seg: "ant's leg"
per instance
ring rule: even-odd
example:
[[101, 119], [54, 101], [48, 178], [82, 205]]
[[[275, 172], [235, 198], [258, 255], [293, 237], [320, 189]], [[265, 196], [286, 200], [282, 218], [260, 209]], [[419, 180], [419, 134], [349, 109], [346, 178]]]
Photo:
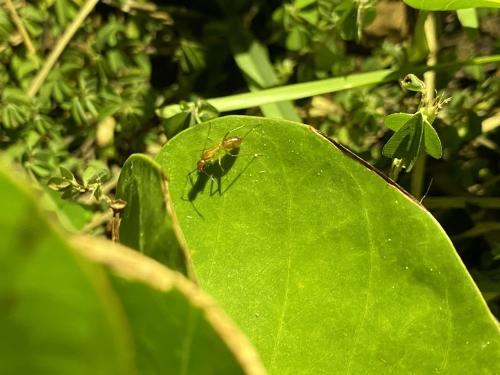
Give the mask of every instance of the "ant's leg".
[[[211, 177], [210, 192], [210, 196], [216, 195], [214, 194], [218, 191], [220, 196], [221, 186], [221, 182], [220, 178], [216, 178], [212, 176]], [[214, 183], [217, 184], [216, 190], [214, 190]]]
[[220, 197], [222, 194], [222, 182], [220, 177], [218, 177], [217, 182], [217, 191]]
[[[258, 127], [262, 125], [263, 124], [257, 124], [259, 125], [251, 126], [251, 128], [240, 138], [245, 139], [248, 135], [250, 133]], [[248, 125], [243, 125], [234, 129], [227, 133], [229, 134], [231, 132], [236, 131]]]
[[[240, 156], [242, 157], [246, 157], [250, 156], [255, 158], [256, 157], [262, 156], [264, 154], [256, 154], [258, 153], [252, 154], [233, 154], [232, 155], [231, 150], [227, 151], [226, 151], [225, 155], [228, 155], [235, 158]], [[224, 167], [223, 169], [222, 162], [223, 156], [219, 156], [218, 159], [218, 163], [220, 168], [222, 172], [225, 172]]]
[[185, 184], [183, 190], [182, 200], [189, 200], [187, 196], [185, 199], [186, 194], [185, 194], [187, 189], [186, 189], [188, 185], [188, 181], [191, 185], [191, 187], [194, 187], [195, 183], [194, 185], [192, 178], [191, 177], [193, 173], [197, 172], [197, 169], [196, 169], [192, 171], [186, 176], [186, 179]]
[[214, 179], [213, 175], [209, 175], [204, 169], [203, 171], [200, 171], [207, 176], [211, 181], [212, 184], [214, 180]]
[[236, 154], [232, 154], [231, 151], [227, 151], [226, 154], [227, 155], [234, 157], [257, 157], [262, 156], [265, 154], [260, 154], [256, 153], [252, 154], [239, 154], [241, 153]]
[[[229, 134], [238, 130], [248, 125], [242, 125], [238, 127], [237, 127], [226, 132], [223, 138], [223, 140], [226, 140]], [[248, 133], [252, 130], [253, 130], [254, 127], [251, 128], [249, 132], [248, 131], [246, 135], [245, 133], [245, 136], [249, 134]], [[243, 136], [242, 138], [244, 138]]]
[[245, 139], [248, 135], [248, 134], [254, 130], [258, 127], [262, 125], [261, 124], [253, 126], [252, 126], [244, 136], [240, 138]]
[[222, 156], [219, 155], [218, 159], [218, 163], [220, 168], [222, 172], [225, 172], [223, 167], [222, 164]]
[[206, 150], [207, 148], [207, 143], [209, 139], [214, 145], [217, 144], [214, 140], [210, 138], [211, 128], [211, 124], [209, 124], [208, 127], [207, 137], [203, 148], [202, 152]]
[[[219, 196], [222, 195], [222, 186], [221, 177], [215, 177], [211, 179], [210, 190], [210, 196], [213, 196], [218, 193]], [[213, 185], [215, 184], [216, 186]]]
[[226, 134], [226, 136], [231, 133], [240, 129], [248, 125], [242, 125], [240, 126], [239, 126], [233, 129], [229, 130]]
[[211, 125], [210, 124], [208, 130], [207, 134], [207, 138], [206, 138], [204, 146], [202, 152], [206, 149], [208, 138], [209, 140], [209, 137], [211, 129]]

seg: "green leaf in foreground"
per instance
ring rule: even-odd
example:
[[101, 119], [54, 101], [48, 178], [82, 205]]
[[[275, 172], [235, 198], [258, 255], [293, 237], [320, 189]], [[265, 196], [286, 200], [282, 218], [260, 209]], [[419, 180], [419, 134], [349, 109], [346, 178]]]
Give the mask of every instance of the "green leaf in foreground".
[[124, 200], [128, 203], [121, 213], [120, 234], [120, 242], [149, 256], [169, 267], [191, 277], [189, 259], [183, 247], [183, 239], [177, 239], [181, 235], [176, 232], [174, 220], [169, 213], [169, 204], [167, 200], [167, 184], [160, 167], [156, 162], [143, 155], [135, 154], [128, 158], [123, 166], [117, 186], [117, 198]]
[[[180, 134], [165, 145], [157, 158], [169, 177], [171, 196], [201, 287], [211, 293], [254, 343], [271, 373], [355, 373], [362, 374], [401, 373], [446, 373], [450, 374], [493, 373], [500, 371], [500, 336], [497, 324], [442, 228], [424, 208], [396, 187], [309, 127], [288, 122], [261, 118], [234, 116], [210, 121], [212, 139], [219, 141], [226, 132], [243, 125], [254, 128], [241, 145], [240, 155], [224, 162], [224, 172], [212, 168], [213, 180], [203, 175], [186, 188], [186, 176], [195, 166], [207, 137], [208, 124], [199, 125]], [[240, 129], [232, 135], [243, 135], [248, 130]]]
[[63, 240], [44, 220], [32, 197], [5, 173], [0, 170], [0, 279], [0, 368], [0, 374], [118, 374], [135, 374], [130, 338], [121, 308], [107, 280], [100, 270], [79, 258]]
[[153, 260], [128, 248], [112, 244], [107, 241], [94, 238], [80, 237], [74, 243], [82, 255], [96, 263], [103, 265], [112, 279], [114, 287], [125, 309], [133, 335], [139, 372], [143, 375], [172, 374], [208, 375], [237, 374], [262, 375], [266, 373], [257, 353], [248, 340], [217, 306], [214, 301], [203, 293], [193, 284], [179, 274], [170, 270]]
[[140, 374], [265, 374], [265, 370], [255, 350], [245, 337], [214, 303], [193, 284], [176, 272], [170, 271], [155, 261], [123, 246], [113, 245], [110, 241], [88, 237], [76, 238], [71, 247], [46, 222], [35, 205], [33, 198], [0, 171], [0, 203], [5, 210], [0, 215], [0, 330], [0, 373], [12, 375], [37, 374], [136, 374], [136, 362]]

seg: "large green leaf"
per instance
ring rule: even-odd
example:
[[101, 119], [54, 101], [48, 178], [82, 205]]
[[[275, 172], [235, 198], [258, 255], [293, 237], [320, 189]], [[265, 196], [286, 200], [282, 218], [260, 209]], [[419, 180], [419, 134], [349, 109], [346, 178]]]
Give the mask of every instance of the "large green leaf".
[[[439, 372], [451, 374], [494, 373], [500, 371], [500, 336], [498, 326], [443, 230], [424, 208], [395, 186], [309, 127], [284, 121], [247, 117], [227, 117], [191, 128], [171, 140], [156, 157], [169, 178], [171, 195], [180, 225], [191, 253], [200, 286], [210, 292], [248, 335], [259, 351], [267, 368], [273, 373], [416, 373], [427, 374]], [[236, 157], [227, 156], [222, 160], [223, 172], [216, 163], [186, 185], [187, 175], [194, 169], [211, 127], [211, 138], [218, 142], [226, 132], [244, 125], [254, 130], [245, 137]], [[230, 136], [242, 136], [249, 131], [245, 128], [232, 132]]]
[[113, 284], [126, 312], [133, 336], [140, 375], [175, 374], [198, 374], [202, 375], [243, 374], [262, 375], [266, 373], [258, 354], [241, 332], [216, 305], [213, 300], [203, 293], [193, 284], [179, 274], [170, 270], [153, 260], [128, 248], [93, 238], [82, 237], [75, 239], [75, 245], [84, 256], [99, 264], [103, 265], [112, 278]]
[[169, 213], [169, 206], [167, 192], [167, 184], [158, 164], [146, 156], [139, 154], [134, 154], [128, 158], [123, 167], [119, 178], [116, 197], [124, 200], [128, 203], [121, 213], [120, 234], [120, 242], [145, 254], [159, 261], [165, 265], [186, 275], [193, 276], [190, 272], [189, 258], [185, 252], [182, 238], [178, 239], [178, 235], [175, 230], [173, 213]]
[[4, 172], [0, 171], [0, 271], [0, 373], [13, 375], [42, 374], [135, 374], [130, 340], [122, 311], [109, 284], [100, 270], [79, 258], [55, 231], [44, 220], [32, 197]]
[[418, 9], [433, 10], [453, 10], [469, 8], [489, 7], [496, 8], [500, 8], [500, 0], [403, 0], [410, 6]]

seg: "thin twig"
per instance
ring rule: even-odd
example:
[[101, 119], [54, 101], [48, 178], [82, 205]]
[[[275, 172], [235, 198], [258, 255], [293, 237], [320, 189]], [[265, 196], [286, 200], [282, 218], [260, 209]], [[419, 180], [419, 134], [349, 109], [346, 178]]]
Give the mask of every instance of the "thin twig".
[[89, 233], [96, 228], [102, 225], [111, 221], [113, 217], [113, 213], [111, 209], [110, 209], [103, 212], [99, 213], [94, 216], [94, 218], [81, 229], [80, 233], [85, 234], [85, 233]]
[[14, 6], [11, 0], [5, 0], [5, 3], [11, 15], [13, 23], [14, 23], [18, 31], [21, 35], [29, 55], [36, 57], [36, 50], [25, 27]]
[[33, 97], [36, 95], [53, 67], [69, 42], [80, 26], [91, 11], [92, 11], [99, 0], [87, 0], [83, 5], [75, 18], [65, 31], [47, 58], [44, 64], [31, 83], [27, 93], [28, 96]]

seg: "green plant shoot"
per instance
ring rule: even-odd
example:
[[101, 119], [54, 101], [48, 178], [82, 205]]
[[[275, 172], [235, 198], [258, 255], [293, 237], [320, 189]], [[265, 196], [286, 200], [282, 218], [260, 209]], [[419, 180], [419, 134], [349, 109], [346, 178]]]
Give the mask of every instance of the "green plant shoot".
[[384, 125], [395, 132], [383, 148], [383, 155], [394, 159], [393, 164], [389, 173], [390, 177], [396, 179], [400, 171], [404, 168], [406, 172], [410, 172], [414, 164], [421, 152], [425, 152], [434, 158], [438, 159], [442, 157], [442, 146], [438, 135], [432, 125], [439, 111], [449, 100], [440, 95], [433, 99], [427, 97], [425, 83], [413, 74], [408, 74], [401, 82], [401, 86], [405, 89], [411, 91], [416, 92], [421, 94], [421, 100], [416, 114], [404, 113], [396, 113], [389, 115], [384, 118]]

